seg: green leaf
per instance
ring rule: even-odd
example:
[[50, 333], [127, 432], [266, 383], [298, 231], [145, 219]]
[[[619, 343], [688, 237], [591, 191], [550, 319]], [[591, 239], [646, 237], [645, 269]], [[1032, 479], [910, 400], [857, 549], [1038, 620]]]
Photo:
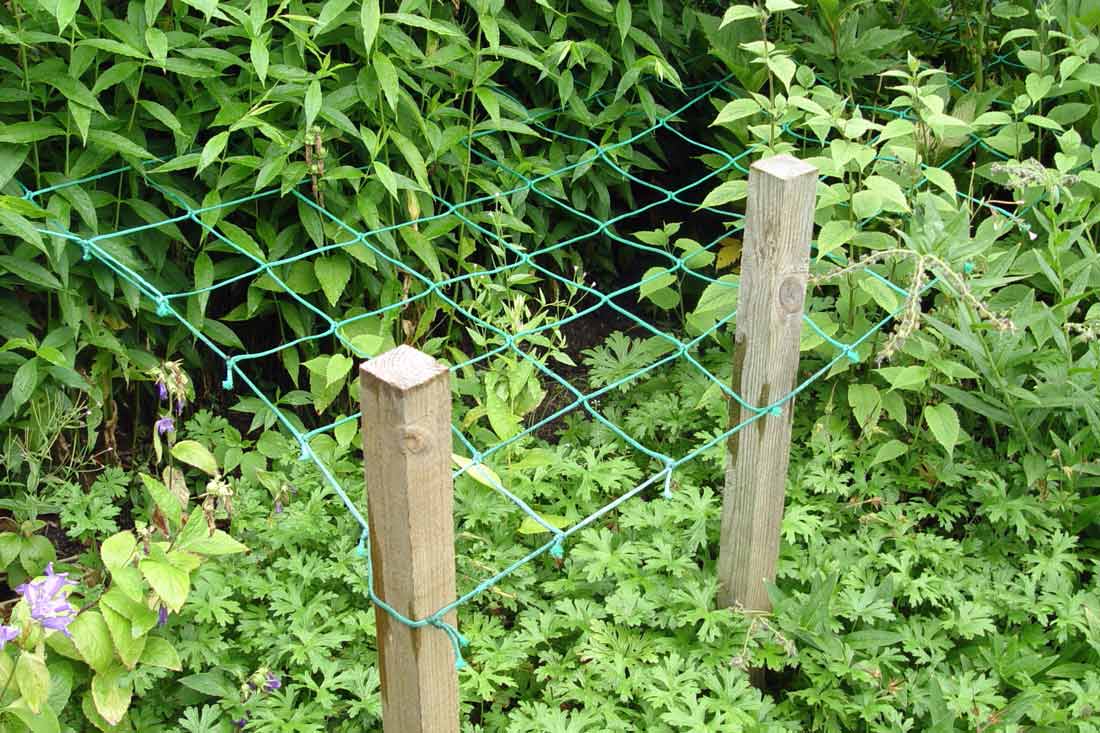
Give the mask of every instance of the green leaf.
[[142, 574], [165, 604], [173, 611], [178, 613], [186, 601], [190, 588], [190, 579], [188, 573], [168, 563], [146, 559], [139, 562], [139, 568]]
[[904, 454], [908, 451], [908, 446], [898, 440], [894, 439], [887, 442], [879, 447], [868, 467], [869, 468], [894, 459]]
[[16, 532], [4, 532], [0, 534], [0, 571], [5, 570], [19, 555], [22, 545], [22, 539]]
[[890, 383], [891, 389], [900, 390], [913, 390], [925, 388], [930, 372], [927, 367], [917, 366], [907, 366], [905, 367], [886, 367], [875, 370]]
[[817, 257], [820, 259], [852, 240], [857, 232], [856, 228], [851, 222], [844, 220], [835, 220], [827, 223], [820, 229], [817, 240]]
[[58, 31], [60, 35], [73, 21], [80, 6], [80, 0], [58, 0], [54, 13], [56, 19], [58, 23]]
[[177, 651], [169, 641], [160, 637], [149, 637], [140, 660], [143, 664], [169, 669], [175, 671], [182, 671], [182, 664]]
[[188, 548], [192, 552], [208, 556], [220, 556], [243, 553], [248, 551], [247, 547], [223, 531], [215, 529], [213, 533], [203, 537], [191, 543]]
[[315, 274], [327, 299], [332, 306], [336, 305], [344, 291], [351, 277], [352, 271], [351, 264], [347, 257], [339, 253], [331, 256], [317, 258], [314, 263]]
[[0, 142], [7, 143], [27, 144], [66, 134], [63, 129], [54, 125], [42, 122], [20, 122], [18, 123], [0, 125]]
[[758, 113], [761, 109], [760, 104], [753, 99], [745, 98], [736, 99], [726, 104], [719, 113], [712, 125], [718, 125], [727, 124], [752, 115]]
[[748, 187], [746, 179], [728, 181], [721, 184], [710, 191], [698, 208], [714, 208], [743, 199], [747, 196]]
[[[141, 478], [147, 490], [157, 506], [167, 519], [170, 528], [174, 531], [181, 526], [183, 508], [180, 501], [161, 481], [147, 474], [141, 474]], [[175, 455], [175, 449], [172, 454]]]
[[132, 622], [108, 605], [104, 604], [100, 606], [100, 611], [107, 625], [116, 652], [123, 663], [131, 669], [138, 663], [147, 639], [145, 635], [134, 636]]
[[872, 385], [866, 384], [852, 384], [848, 390], [848, 401], [858, 424], [862, 428], [866, 428], [873, 414], [880, 408], [881, 398], [878, 389]]
[[615, 13], [615, 20], [617, 28], [619, 32], [621, 41], [625, 42], [631, 28], [632, 16], [631, 0], [619, 0], [616, 6]]
[[111, 725], [117, 725], [126, 713], [130, 705], [132, 697], [132, 687], [125, 670], [122, 666], [115, 665], [103, 672], [97, 672], [92, 680], [91, 689], [96, 709], [103, 718]]
[[492, 469], [482, 463], [474, 464], [471, 459], [456, 454], [452, 454], [452, 461], [461, 469], [465, 469], [467, 475], [479, 483], [495, 490], [503, 486], [501, 479]]
[[956, 411], [948, 403], [938, 403], [940, 404], [926, 406], [924, 410], [924, 417], [927, 425], [937, 442], [945, 449], [949, 456], [953, 455], [953, 450], [958, 441], [960, 433], [960, 426]]
[[149, 26], [145, 32], [145, 37], [146, 45], [156, 63], [163, 64], [167, 58], [168, 48], [168, 39], [164, 32], [154, 26]]
[[239, 691], [232, 681], [227, 678], [225, 674], [219, 671], [210, 671], [186, 676], [178, 680], [184, 686], [208, 696], [219, 698], [232, 698], [238, 695]]
[[217, 462], [214, 456], [206, 447], [194, 440], [181, 440], [172, 447], [171, 454], [175, 459], [194, 467], [211, 476], [216, 476], [218, 472]]
[[20, 279], [32, 284], [54, 290], [60, 290], [62, 286], [61, 282], [51, 273], [41, 266], [24, 258], [7, 255], [0, 255], [0, 266]]
[[124, 531], [111, 536], [102, 542], [100, 549], [100, 554], [103, 562], [108, 571], [113, 573], [119, 568], [130, 566], [138, 542], [131, 531]]
[[[527, 517], [523, 521], [518, 529], [518, 533], [524, 535], [530, 535], [544, 533], [549, 531], [546, 527], [531, 517]], [[564, 516], [555, 514], [550, 514], [539, 512], [539, 516], [548, 524], [558, 529], [564, 529], [569, 526], [570, 522], [568, 518]]]
[[267, 44], [267, 36], [259, 36], [252, 39], [250, 43], [250, 59], [256, 72], [261, 84], [266, 84], [270, 56]]
[[80, 81], [64, 75], [46, 75], [44, 81], [55, 88], [65, 96], [67, 100], [78, 104], [105, 115], [107, 114], [93, 93]]
[[38, 383], [38, 358], [33, 358], [26, 361], [16, 370], [10, 390], [9, 397], [13, 409], [18, 409], [28, 400], [33, 393]]
[[72, 635], [72, 641], [84, 661], [94, 670], [98, 672], [106, 670], [111, 664], [114, 658], [114, 648], [107, 624], [100, 612], [96, 610], [87, 610], [80, 613], [70, 625], [69, 630]]
[[932, 183], [947, 194], [952, 201], [955, 199], [957, 189], [952, 175], [946, 171], [939, 168], [928, 166], [923, 172], [926, 178]]
[[363, 0], [361, 10], [360, 20], [362, 29], [363, 30], [365, 51], [369, 54], [371, 52], [373, 44], [379, 29], [380, 21], [380, 15], [379, 0]]
[[655, 292], [663, 289], [675, 284], [676, 278], [674, 274], [670, 272], [665, 268], [657, 266], [648, 269], [644, 274], [639, 286], [639, 297], [646, 298], [650, 296]]
[[320, 81], [314, 80], [308, 85], [304, 100], [305, 127], [308, 129], [312, 126], [320, 110], [323, 99]]
[[47, 700], [50, 682], [50, 675], [43, 657], [25, 650], [20, 653], [15, 667], [14, 674], [16, 683], [24, 701], [33, 713], [39, 713]]
[[735, 5], [726, 10], [722, 18], [719, 28], [723, 28], [732, 23], [747, 20], [754, 20], [759, 21], [761, 14], [760, 10], [753, 6], [745, 5]]
[[49, 705], [45, 706], [39, 711], [35, 712], [30, 709], [24, 700], [18, 698], [3, 710], [19, 719], [32, 733], [60, 733], [60, 725], [56, 714]]
[[230, 133], [227, 131], [223, 131], [210, 138], [206, 143], [201, 152], [198, 165], [196, 169], [196, 173], [200, 172], [216, 161], [226, 148]]
[[147, 160], [154, 158], [152, 154], [126, 137], [110, 131], [93, 129], [88, 132], [88, 142], [118, 154]]
[[332, 386], [342, 384], [353, 367], [354, 363], [352, 359], [343, 354], [335, 354], [330, 357], [326, 367], [325, 376], [327, 386]]

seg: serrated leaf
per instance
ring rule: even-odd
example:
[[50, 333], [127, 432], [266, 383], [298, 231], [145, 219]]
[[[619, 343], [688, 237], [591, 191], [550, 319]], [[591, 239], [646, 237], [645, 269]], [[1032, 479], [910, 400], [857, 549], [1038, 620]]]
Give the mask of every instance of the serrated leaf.
[[759, 21], [761, 14], [760, 10], [754, 6], [742, 5], [734, 5], [726, 10], [722, 18], [719, 28], [723, 28], [732, 23], [747, 20], [754, 20]]
[[166, 605], [173, 611], [178, 613], [186, 601], [190, 588], [190, 579], [188, 573], [168, 563], [146, 559], [139, 562], [139, 569], [152, 588]]
[[114, 648], [108, 627], [101, 613], [95, 609], [85, 611], [79, 614], [69, 627], [73, 643], [84, 661], [94, 670], [98, 672], [106, 670], [111, 665], [114, 658]]
[[97, 711], [110, 725], [118, 725], [129, 708], [132, 697], [132, 687], [126, 676], [126, 670], [117, 664], [103, 672], [97, 672], [92, 681], [91, 687], [92, 697]]
[[107, 605], [102, 605], [100, 611], [108, 627], [115, 650], [122, 661], [127, 667], [132, 669], [138, 662], [145, 645], [147, 637], [143, 635], [134, 636], [131, 622], [125, 617]]
[[712, 125], [718, 125], [727, 124], [758, 113], [761, 109], [760, 104], [753, 99], [745, 98], [736, 99], [726, 104], [719, 113]]
[[869, 468], [894, 459], [904, 454], [908, 451], [908, 446], [896, 439], [887, 442], [878, 448], [873, 458], [868, 467]]
[[43, 657], [25, 650], [20, 653], [15, 666], [14, 675], [17, 686], [22, 698], [32, 712], [39, 713], [47, 700], [50, 682], [50, 675]]
[[140, 659], [141, 663], [153, 666], [160, 667], [176, 671], [182, 671], [182, 664], [178, 653], [173, 645], [168, 640], [158, 637], [149, 637]]
[[135, 536], [129, 531], [124, 531], [111, 536], [102, 542], [100, 549], [100, 555], [105, 567], [113, 574], [118, 568], [127, 567], [133, 558], [137, 543]]

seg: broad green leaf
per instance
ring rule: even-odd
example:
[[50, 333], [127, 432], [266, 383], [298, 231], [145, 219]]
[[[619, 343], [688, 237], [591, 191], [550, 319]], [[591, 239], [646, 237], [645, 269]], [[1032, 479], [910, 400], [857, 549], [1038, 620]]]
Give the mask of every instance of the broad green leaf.
[[952, 201], [954, 200], [957, 192], [956, 186], [952, 175], [946, 171], [937, 167], [927, 166], [923, 171], [926, 178], [932, 183], [947, 194]]
[[60, 733], [60, 725], [56, 713], [49, 705], [44, 706], [37, 712], [32, 711], [24, 700], [18, 698], [3, 710], [17, 718], [33, 733]]
[[851, 222], [844, 220], [835, 220], [827, 223], [820, 229], [817, 240], [817, 256], [820, 260], [838, 248], [851, 241], [857, 232], [856, 228]]
[[960, 427], [956, 411], [948, 403], [938, 403], [940, 404], [926, 406], [924, 410], [925, 422], [936, 440], [945, 449], [949, 456], [953, 455], [953, 450], [959, 439]]
[[926, 386], [930, 371], [927, 367], [917, 366], [908, 366], [904, 367], [886, 367], [874, 370], [881, 375], [890, 383], [891, 389], [902, 390], [922, 389]]
[[329, 387], [342, 384], [353, 367], [355, 363], [350, 358], [343, 354], [334, 354], [329, 358], [325, 373], [326, 382]]
[[852, 384], [848, 390], [848, 401], [854, 416], [861, 428], [866, 428], [873, 414], [880, 408], [881, 398], [878, 389], [872, 385], [866, 384]]
[[700, 208], [716, 208], [743, 199], [747, 196], [748, 187], [746, 179], [728, 181], [723, 183], [711, 190], [700, 205]]
[[69, 626], [73, 643], [84, 661], [94, 670], [98, 672], [106, 670], [111, 664], [114, 658], [114, 648], [106, 621], [98, 610], [83, 610]]
[[885, 443], [878, 448], [871, 462], [868, 466], [869, 468], [894, 459], [904, 454], [908, 451], [908, 446], [898, 440], [894, 439]]
[[761, 109], [760, 104], [753, 99], [745, 98], [736, 99], [726, 104], [719, 113], [712, 125], [720, 125], [729, 123], [752, 115], [758, 113]]
[[27, 144], [58, 136], [65, 135], [65, 131], [55, 125], [43, 122], [20, 122], [16, 123], [0, 125], [0, 142], [5, 143]]
[[723, 16], [719, 27], [723, 28], [729, 24], [745, 20], [753, 20], [759, 22], [761, 15], [760, 10], [754, 6], [746, 5], [734, 5], [726, 10]]
[[16, 532], [4, 532], [0, 534], [0, 570], [6, 569], [8, 565], [15, 561], [19, 554], [22, 546], [22, 539]]
[[352, 270], [351, 263], [348, 258], [341, 253], [337, 253], [333, 255], [316, 258], [314, 262], [315, 274], [330, 305], [335, 306], [339, 300], [351, 278]]
[[158, 103], [150, 100], [143, 99], [139, 103], [150, 115], [163, 124], [171, 131], [180, 136], [184, 135], [184, 131], [181, 124], [178, 119], [169, 109]]
[[171, 454], [174, 458], [198, 469], [209, 475], [214, 476], [218, 474], [217, 462], [214, 456], [206, 447], [194, 440], [181, 440], [172, 447]]
[[14, 675], [18, 689], [24, 701], [33, 713], [39, 713], [47, 699], [50, 682], [50, 675], [43, 657], [25, 650], [20, 653], [15, 666]]
[[80, 6], [80, 0], [58, 0], [54, 14], [58, 24], [58, 32], [61, 33], [72, 23]]
[[13, 408], [18, 409], [31, 397], [38, 383], [39, 374], [37, 357], [26, 361], [16, 370], [10, 390], [9, 397], [12, 401]]
[[132, 623], [125, 617], [106, 604], [100, 606], [100, 611], [108, 627], [115, 650], [121, 660], [127, 667], [132, 669], [138, 662], [145, 645], [147, 636], [143, 635], [134, 636]]
[[70, 101], [105, 115], [106, 112], [94, 95], [81, 81], [62, 75], [47, 75], [44, 81], [55, 88]]
[[114, 665], [105, 671], [96, 673], [92, 680], [91, 690], [96, 709], [103, 718], [111, 725], [117, 725], [126, 713], [130, 705], [132, 694], [132, 686], [127, 678], [126, 671], [121, 665]]
[[142, 574], [165, 604], [173, 611], [178, 613], [186, 601], [190, 588], [190, 579], [188, 573], [168, 563], [149, 559], [140, 561], [139, 568]]
[[108, 571], [113, 573], [119, 568], [129, 566], [133, 558], [137, 544], [137, 540], [131, 531], [123, 531], [111, 536], [102, 542], [100, 549], [100, 554], [103, 562]]
[[160, 667], [176, 671], [182, 670], [182, 664], [177, 651], [169, 641], [160, 637], [151, 636], [147, 640], [146, 645], [141, 657], [141, 663], [153, 666]]
[[159, 64], [163, 64], [167, 60], [168, 46], [168, 39], [164, 32], [154, 26], [149, 26], [145, 32], [145, 37], [146, 45], [154, 61]]
[[223, 531], [215, 529], [213, 533], [202, 537], [190, 543], [188, 547], [189, 551], [207, 556], [219, 556], [243, 553], [248, 551], [247, 547]]
[[631, 0], [618, 0], [615, 10], [615, 21], [622, 42], [625, 42], [630, 31], [632, 20], [632, 15]]
[[651, 295], [655, 292], [675, 284], [676, 280], [676, 276], [665, 268], [658, 266], [649, 268], [644, 274], [639, 286], [639, 297], [645, 298]]

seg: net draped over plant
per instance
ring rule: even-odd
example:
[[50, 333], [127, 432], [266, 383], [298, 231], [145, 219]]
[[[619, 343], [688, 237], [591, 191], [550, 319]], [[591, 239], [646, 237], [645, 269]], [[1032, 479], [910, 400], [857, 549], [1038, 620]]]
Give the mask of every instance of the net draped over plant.
[[[728, 438], [755, 421], [780, 412], [782, 406], [839, 366], [871, 357], [877, 334], [916, 300], [907, 289], [869, 266], [854, 270], [882, 309], [881, 318], [865, 331], [840, 338], [807, 312], [802, 347], [830, 350], [821, 368], [801, 374], [796, 387], [770, 404], [748, 404], [700, 355], [735, 318], [737, 277], [719, 274], [715, 264], [732, 257], [723, 251], [743, 227], [743, 215], [723, 206], [702, 205], [715, 186], [743, 193], [748, 166], [760, 153], [752, 145], [733, 155], [683, 132], [686, 116], [711, 116], [710, 101], [737, 96], [727, 78], [686, 89], [680, 105], [631, 137], [605, 145], [554, 128], [552, 111], [533, 115], [526, 124], [540, 135], [584, 144], [590, 151], [574, 162], [542, 173], [509, 169], [493, 153], [495, 132], [477, 132], [466, 141], [472, 154], [502, 169], [512, 188], [456, 203], [435, 197], [435, 212], [368, 231], [349, 225], [327, 210], [308, 178], [286, 192], [275, 186], [229, 202], [208, 197], [199, 203], [169, 173], [144, 170], [138, 198], [157, 196], [175, 211], [140, 225], [91, 236], [49, 226], [40, 231], [81, 249], [85, 265], [101, 264], [130, 285], [164, 317], [176, 319], [224, 365], [224, 389], [252, 392], [297, 444], [302, 460], [312, 461], [363, 530], [356, 551], [370, 564], [367, 522], [355, 499], [362, 487], [340, 484], [333, 469], [313, 445], [314, 438], [355, 427], [361, 415], [347, 415], [308, 431], [289, 405], [281, 403], [261, 386], [264, 363], [301, 344], [321, 341], [337, 343], [337, 352], [324, 363], [341, 391], [355, 361], [376, 356], [379, 339], [361, 327], [379, 317], [412, 311], [435, 298], [465, 325], [488, 337], [480, 353], [449, 366], [454, 373], [484, 374], [496, 357], [509, 357], [537, 373], [560, 396], [549, 411], [500, 431], [510, 436], [494, 442], [471, 435], [459, 409], [453, 429], [456, 455], [455, 479], [464, 474], [511, 499], [523, 518], [550, 537], [513, 563], [491, 574], [451, 603], [424, 619], [408, 619], [370, 590], [371, 599], [404, 625], [438, 627], [450, 635], [460, 665], [462, 637], [443, 620], [446, 613], [474, 598], [545, 552], [560, 559], [566, 539], [640, 494], [671, 495], [677, 468], [706, 454], [722, 450]], [[650, 475], [630, 490], [571, 525], [543, 516], [507, 489], [492, 469], [495, 456], [519, 439], [539, 434], [573, 411], [585, 414], [646, 459]], [[713, 430], [687, 453], [672, 456], [653, 446], [651, 440], [601, 412], [600, 396], [638, 383], [675, 364], [687, 364], [711, 385], [709, 394], [747, 409], [748, 419]], [[323, 326], [290, 339], [283, 335], [268, 348], [250, 351], [231, 346], [216, 322], [193, 315], [188, 303], [234, 285], [262, 280], [264, 289], [308, 311]], [[537, 354], [536, 341], [589, 320], [610, 319], [648, 340], [639, 362], [626, 373], [605, 375], [598, 387], [577, 383], [576, 372], [555, 367]], [[294, 267], [338, 251], [392, 267], [407, 285], [396, 297], [340, 320], [327, 314], [314, 291], [296, 287]], [[572, 311], [525, 329], [507, 331], [464, 305], [454, 292], [464, 284], [482, 278], [531, 272], [572, 293], [576, 301]], [[247, 259], [247, 268], [213, 268], [206, 285], [176, 291], [148, 278], [126, 250], [154, 230], [185, 240], [190, 232], [219, 243], [218, 249]], [[259, 213], [288, 195], [297, 200], [297, 208], [340, 233], [332, 242], [289, 256], [269, 259], [247, 232], [220, 215], [239, 206], [251, 206]], [[404, 261], [383, 241], [387, 234], [453, 225], [468, 230], [505, 253], [499, 266], [451, 276], [442, 273], [428, 246], [416, 251], [417, 261]], [[622, 286], [603, 288], [562, 272], [554, 253], [605, 238], [656, 265]], [[493, 224], [493, 217], [507, 215], [497, 204], [514, 195], [533, 196], [580, 225], [581, 232], [529, 251], [516, 236]], [[712, 167], [670, 189], [653, 182], [645, 173], [616, 159], [617, 149], [658, 136], [707, 159]], [[593, 166], [602, 166], [631, 185], [641, 202], [604, 219], [583, 211], [567, 196], [571, 181]], [[653, 323], [633, 304], [643, 298], [653, 299], [680, 282], [699, 291], [690, 337]], [[121, 186], [129, 166], [27, 192], [24, 198], [47, 208], [50, 196], [63, 196], [78, 209], [85, 184]], [[635, 236], [677, 207], [684, 221], [705, 223], [715, 236], [709, 241], [668, 245], [675, 231]], [[1002, 160], [1007, 157], [986, 143], [997, 127], [970, 136], [942, 166], [964, 163], [979, 148]], [[812, 270], [822, 279], [851, 263], [830, 255], [816, 258]], [[909, 110], [866, 107], [860, 110], [880, 120], [914, 119]], [[791, 128], [782, 134], [796, 145], [822, 145], [806, 131]], [[1015, 215], [959, 193], [955, 194], [1019, 223]], [[490, 421], [508, 419], [495, 414], [491, 389], [485, 409]], [[935, 284], [939, 277], [917, 283], [922, 292]], [[908, 193], [930, 184], [923, 176]]]

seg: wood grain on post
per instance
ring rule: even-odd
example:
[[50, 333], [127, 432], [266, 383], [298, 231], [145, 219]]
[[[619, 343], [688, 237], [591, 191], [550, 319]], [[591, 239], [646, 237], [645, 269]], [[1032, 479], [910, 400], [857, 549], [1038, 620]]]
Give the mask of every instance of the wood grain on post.
[[[817, 168], [786, 154], [754, 162], [750, 170], [734, 351], [733, 387], [748, 405], [767, 407], [793, 389], [799, 362], [799, 348], [815, 203]], [[729, 438], [722, 516], [719, 562], [719, 606], [739, 605], [750, 612], [771, 610], [765, 584], [774, 581], [778, 557], [793, 413], [793, 400], [785, 402], [780, 415], [764, 415]], [[730, 400], [730, 424], [739, 424], [757, 413]]]
[[[363, 441], [374, 590], [379, 597], [409, 619], [424, 619], [456, 598], [451, 461], [451, 398], [448, 369], [430, 357], [408, 346], [400, 346], [360, 366]], [[457, 673], [453, 650], [447, 635], [434, 627], [412, 628], [391, 618], [386, 611], [376, 606], [376, 615], [384, 733], [455, 733], [459, 730]], [[446, 620], [455, 624], [453, 612]]]

